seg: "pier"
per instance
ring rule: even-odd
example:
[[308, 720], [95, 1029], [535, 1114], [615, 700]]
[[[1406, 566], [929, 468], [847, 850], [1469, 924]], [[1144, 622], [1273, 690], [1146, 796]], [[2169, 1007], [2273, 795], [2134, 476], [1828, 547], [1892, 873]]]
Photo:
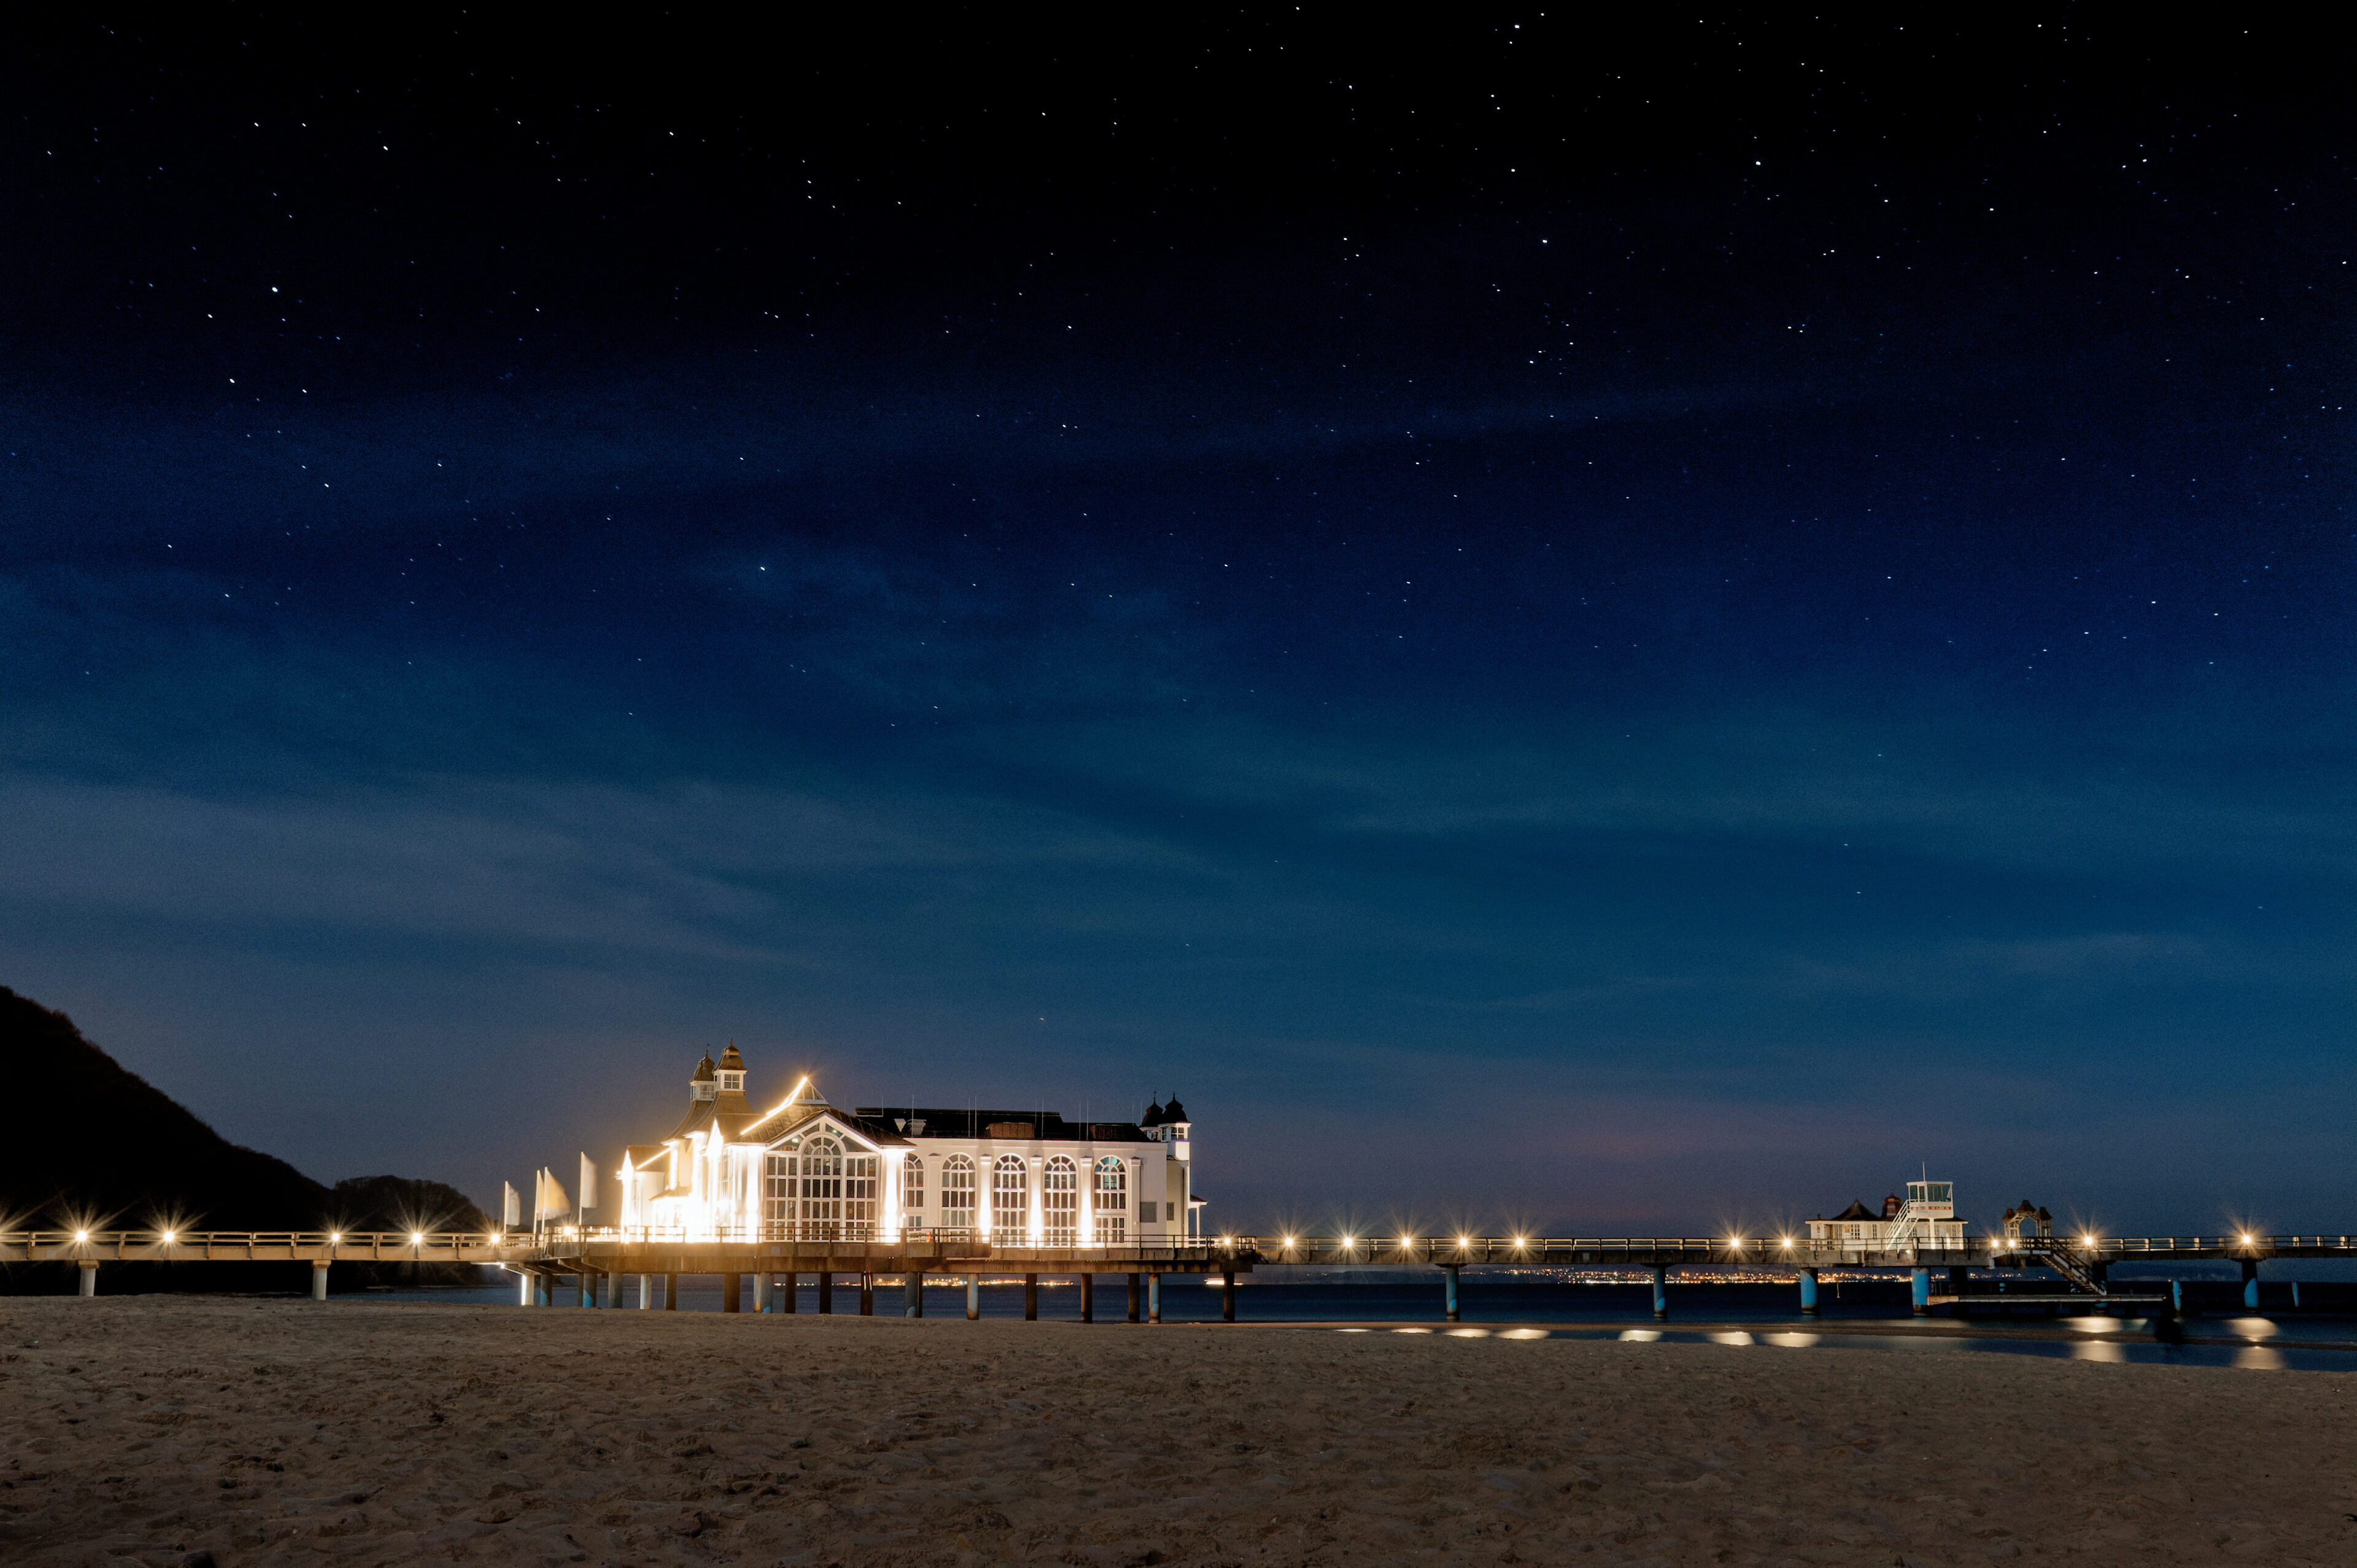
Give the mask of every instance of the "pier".
[[[1127, 1321], [1159, 1321], [1160, 1284], [1168, 1273], [1219, 1278], [1223, 1284], [1223, 1320], [1236, 1317], [1236, 1280], [1260, 1265], [1427, 1267], [1437, 1273], [1444, 1317], [1458, 1321], [1460, 1271], [1471, 1267], [1606, 1269], [1651, 1274], [1655, 1317], [1670, 1316], [1670, 1272], [1792, 1273], [1803, 1316], [1816, 1315], [1823, 1271], [1902, 1272], [1910, 1278], [1916, 1315], [1944, 1308], [2174, 1305], [2171, 1293], [2115, 1294], [2107, 1275], [2118, 1263], [2238, 1262], [2246, 1306], [2256, 1308], [2260, 1264], [2274, 1260], [2357, 1260], [2357, 1234], [1943, 1238], [1942, 1245], [1859, 1250], [1781, 1235], [1604, 1238], [1448, 1235], [1225, 1236], [1125, 1246], [1054, 1248], [998, 1245], [963, 1230], [910, 1230], [895, 1235], [686, 1238], [662, 1232], [588, 1230], [533, 1232], [245, 1232], [107, 1230], [0, 1231], [0, 1262], [79, 1264], [81, 1294], [93, 1295], [107, 1262], [310, 1262], [314, 1299], [326, 1298], [328, 1269], [336, 1262], [450, 1262], [498, 1266], [517, 1276], [520, 1305], [544, 1305], [568, 1278], [585, 1304], [620, 1305], [634, 1276], [640, 1308], [674, 1307], [679, 1276], [718, 1276], [726, 1312], [742, 1311], [745, 1280], [752, 1280], [752, 1309], [794, 1311], [799, 1278], [814, 1277], [823, 1313], [839, 1279], [859, 1293], [860, 1311], [873, 1314], [878, 1279], [901, 1281], [900, 1316], [921, 1316], [923, 1279], [958, 1276], [967, 1283], [967, 1316], [976, 1316], [980, 1278], [1019, 1273], [1027, 1283], [1027, 1317], [1037, 1317], [1037, 1283], [1043, 1274], [1080, 1280], [1083, 1321], [1093, 1321], [1096, 1277], [1124, 1276]], [[2063, 1283], [2057, 1292], [1974, 1293], [1964, 1288], [1971, 1271], [2050, 1270]]]

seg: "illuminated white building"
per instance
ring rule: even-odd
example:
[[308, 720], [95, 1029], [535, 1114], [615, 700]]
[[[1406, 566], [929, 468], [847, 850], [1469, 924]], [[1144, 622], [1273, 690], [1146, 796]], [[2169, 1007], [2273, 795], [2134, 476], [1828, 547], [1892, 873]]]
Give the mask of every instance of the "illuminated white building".
[[745, 1063], [732, 1042], [716, 1064], [707, 1053], [694, 1070], [687, 1112], [669, 1137], [627, 1149], [619, 1175], [622, 1229], [679, 1239], [888, 1240], [906, 1231], [938, 1230], [1014, 1247], [1072, 1248], [1166, 1243], [1198, 1233], [1204, 1200], [1193, 1187], [1191, 1123], [1178, 1101], [1155, 1105], [1136, 1122], [1069, 1122], [1055, 1112], [832, 1106], [807, 1077], [765, 1112], [747, 1097]]
[[1907, 1198], [1889, 1196], [1878, 1216], [1856, 1199], [1847, 1209], [1828, 1219], [1821, 1216], [1810, 1221], [1810, 1240], [1820, 1246], [1845, 1251], [1881, 1251], [1911, 1249], [1960, 1251], [1964, 1245], [1964, 1222], [1955, 1217], [1952, 1183], [1924, 1180], [1906, 1182]]

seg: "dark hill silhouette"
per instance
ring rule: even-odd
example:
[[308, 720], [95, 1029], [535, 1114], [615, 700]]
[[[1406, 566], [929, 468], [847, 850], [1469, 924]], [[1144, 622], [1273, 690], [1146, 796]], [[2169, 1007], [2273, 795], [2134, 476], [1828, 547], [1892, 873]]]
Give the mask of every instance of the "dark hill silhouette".
[[[329, 1188], [274, 1156], [228, 1142], [180, 1104], [119, 1064], [82, 1036], [68, 1016], [0, 986], [0, 1097], [17, 1110], [0, 1166], [0, 1229], [148, 1229], [167, 1221], [180, 1229], [218, 1230], [490, 1229], [489, 1219], [464, 1195], [442, 1183], [385, 1176], [348, 1179]], [[115, 1288], [307, 1289], [308, 1266], [175, 1264], [110, 1267]], [[363, 1283], [382, 1271], [339, 1263], [337, 1284]], [[20, 1273], [0, 1290], [50, 1287]], [[467, 1268], [446, 1283], [476, 1283], [475, 1270]]]

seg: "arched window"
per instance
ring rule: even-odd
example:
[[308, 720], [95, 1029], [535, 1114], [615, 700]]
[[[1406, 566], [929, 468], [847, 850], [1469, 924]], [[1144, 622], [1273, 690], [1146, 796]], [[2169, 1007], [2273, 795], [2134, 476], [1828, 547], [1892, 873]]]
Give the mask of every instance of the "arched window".
[[848, 1150], [836, 1139], [824, 1133], [792, 1140], [766, 1156], [763, 1163], [762, 1215], [764, 1235], [770, 1239], [866, 1239], [872, 1235], [880, 1212], [880, 1157]]
[[1079, 1181], [1076, 1163], [1069, 1156], [1058, 1155], [1046, 1161], [1042, 1181], [1043, 1235], [1042, 1245], [1052, 1248], [1070, 1248], [1077, 1245]]
[[826, 1227], [839, 1224], [844, 1219], [844, 1196], [845, 1158], [841, 1144], [824, 1135], [805, 1139], [799, 1153], [801, 1212], [797, 1217], [802, 1222], [802, 1236], [828, 1236], [836, 1233]]
[[952, 1228], [970, 1228], [975, 1223], [976, 1172], [973, 1158], [958, 1154], [945, 1160], [942, 1167], [940, 1204], [942, 1226]]
[[923, 1164], [920, 1156], [912, 1153], [905, 1155], [902, 1165], [900, 1204], [901, 1224], [904, 1229], [921, 1229], [924, 1223], [925, 1183]]
[[1028, 1246], [1028, 1186], [1027, 1163], [1021, 1156], [1009, 1155], [997, 1157], [992, 1167], [991, 1214], [992, 1240], [996, 1245]]
[[1094, 1167], [1092, 1199], [1095, 1246], [1125, 1244], [1128, 1199], [1127, 1162], [1117, 1156], [1100, 1157]]

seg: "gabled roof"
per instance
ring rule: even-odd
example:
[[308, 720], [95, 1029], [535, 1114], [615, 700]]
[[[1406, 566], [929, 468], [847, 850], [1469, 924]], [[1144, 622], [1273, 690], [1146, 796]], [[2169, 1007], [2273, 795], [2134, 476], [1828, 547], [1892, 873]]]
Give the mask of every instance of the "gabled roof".
[[822, 1103], [816, 1105], [794, 1103], [745, 1131], [745, 1140], [774, 1146], [789, 1139], [810, 1135], [822, 1122], [875, 1147], [907, 1146], [908, 1141], [887, 1121], [847, 1113]]
[[1832, 1218], [1834, 1221], [1880, 1221], [1883, 1217], [1878, 1211], [1869, 1211], [1860, 1200], [1855, 1200], [1848, 1208]]
[[[1029, 1123], [1032, 1140], [1052, 1142], [1155, 1142], [1136, 1122], [1073, 1122], [1055, 1112], [1040, 1110], [1017, 1111], [980, 1108], [894, 1107], [859, 1107], [855, 1115], [865, 1120], [879, 1121], [915, 1138], [986, 1138], [991, 1124]], [[922, 1132], [910, 1130], [921, 1122]]]

